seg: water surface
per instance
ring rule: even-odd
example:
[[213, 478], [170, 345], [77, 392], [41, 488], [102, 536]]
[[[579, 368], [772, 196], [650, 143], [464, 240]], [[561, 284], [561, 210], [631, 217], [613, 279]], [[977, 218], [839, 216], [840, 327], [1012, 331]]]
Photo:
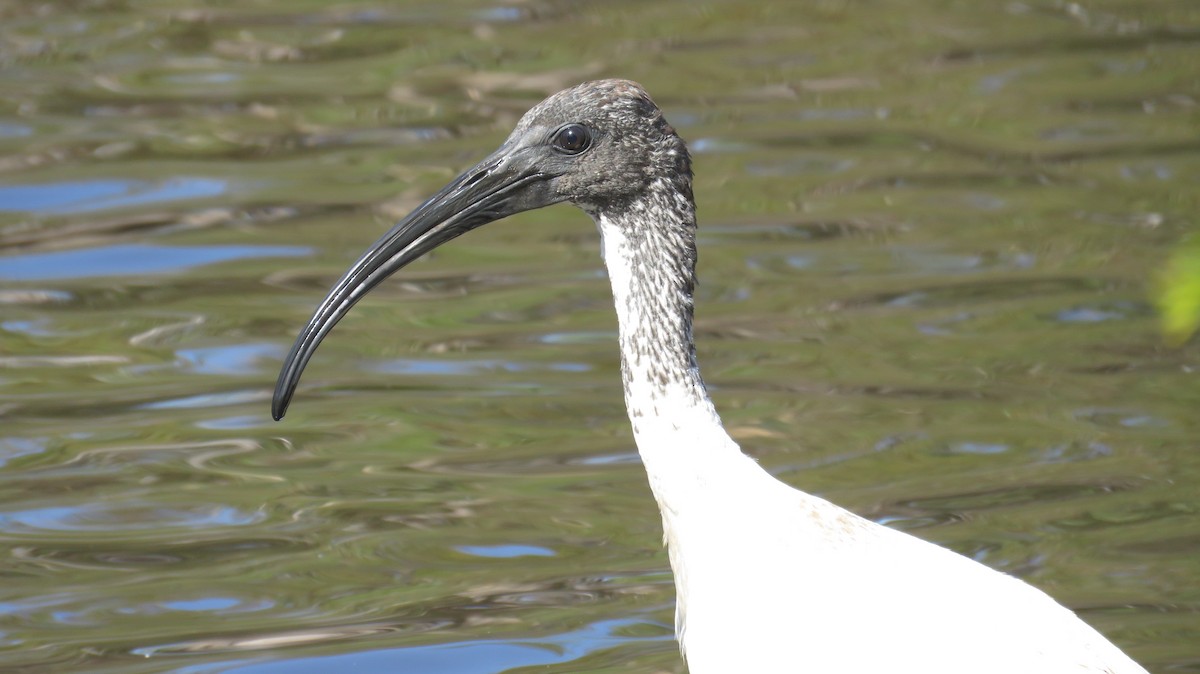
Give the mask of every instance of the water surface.
[[1042, 586], [1155, 671], [1200, 671], [1200, 469], [1196, 346], [1163, 347], [1147, 297], [1164, 258], [1192, 230], [1199, 207], [1200, 11], [1186, 2], [820, 2], [490, 3], [264, 2], [212, 4], [157, 2], [11, 3], [0, 7], [0, 549], [6, 581], [0, 594], [0, 666], [16, 671], [209, 674], [219, 672], [683, 672], [671, 634], [674, 592], [655, 511], [621, 406], [614, 319], [593, 225], [568, 206], [528, 213], [465, 236], [381, 287], [342, 323], [315, 357], [285, 423], [269, 420], [269, 396], [282, 356], [328, 286], [393, 221], [502, 140], [521, 113], [548, 93], [593, 76], [641, 80], [693, 147], [701, 227], [697, 337], [704, 370], [726, 424], [745, 449], [784, 480]]

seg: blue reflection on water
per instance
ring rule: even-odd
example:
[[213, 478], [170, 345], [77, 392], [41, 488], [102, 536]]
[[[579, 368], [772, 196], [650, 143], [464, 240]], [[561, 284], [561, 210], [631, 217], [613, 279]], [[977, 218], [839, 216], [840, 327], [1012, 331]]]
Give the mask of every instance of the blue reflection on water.
[[192, 372], [202, 374], [235, 375], [259, 372], [258, 363], [268, 359], [282, 359], [285, 350], [280, 345], [267, 343], [249, 343], [212, 347], [178, 350], [176, 354]]
[[[621, 630], [636, 626], [647, 625], [647, 621], [625, 619], [602, 621], [588, 625], [579, 630], [537, 639], [516, 640], [471, 640], [432, 645], [381, 649], [360, 652], [248, 663], [245, 659], [189, 666], [173, 670], [179, 674], [311, 674], [333, 672], [437, 672], [443, 674], [495, 674], [517, 668], [567, 663], [596, 652], [637, 642], [668, 641], [672, 638], [666, 629], [661, 636], [643, 637], [620, 634]], [[135, 653], [154, 655], [143, 649], [137, 649]]]
[[476, 545], [460, 546], [454, 548], [462, 553], [480, 557], [501, 558], [511, 558], [529, 556], [535, 556], [550, 557], [556, 554], [553, 550], [538, 546], [511, 544], [502, 545], [480, 546]]
[[248, 258], [281, 257], [296, 257], [311, 254], [309, 247], [293, 246], [216, 245], [200, 246], [167, 246], [140, 244], [120, 244], [75, 250], [25, 254], [0, 257], [0, 279], [22, 281], [110, 276], [127, 276], [176, 272], [192, 267]]
[[158, 202], [205, 198], [225, 194], [228, 190], [228, 183], [224, 180], [190, 177], [177, 177], [157, 182], [122, 179], [106, 179], [18, 185], [0, 185], [0, 211], [7, 212], [75, 213], [143, 205]]
[[137, 405], [134, 409], [189, 409], [240, 405], [259, 402], [270, 399], [270, 392], [265, 390], [235, 390], [221, 392], [201, 394], [179, 398], [169, 399]]
[[162, 606], [174, 610], [196, 612], [220, 611], [236, 607], [242, 602], [238, 599], [227, 597], [208, 597], [189, 600], [182, 600], [166, 601], [162, 602]]
[[0, 513], [0, 531], [11, 532], [55, 531], [123, 531], [172, 527], [203, 528], [249, 525], [262, 520], [264, 516], [261, 512], [245, 512], [229, 506], [213, 504], [191, 509], [154, 507], [148, 504], [89, 504], [35, 508]]
[[0, 121], [0, 138], [4, 138], [27, 137], [33, 134], [33, 129], [27, 125], [8, 122]]
[[0, 437], [0, 468], [12, 460], [27, 455], [39, 454], [45, 450], [46, 442], [44, 438], [33, 438], [9, 436], [10, 437]]

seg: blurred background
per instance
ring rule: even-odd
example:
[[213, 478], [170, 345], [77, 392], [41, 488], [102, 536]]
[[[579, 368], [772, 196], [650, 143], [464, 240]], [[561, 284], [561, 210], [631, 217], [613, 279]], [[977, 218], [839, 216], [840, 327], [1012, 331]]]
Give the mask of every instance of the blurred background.
[[12, 672], [422, 672], [684, 672], [671, 631], [674, 593], [660, 527], [623, 411], [611, 300], [591, 222], [569, 206], [528, 213], [475, 232], [405, 270], [352, 312], [317, 353], [285, 422], [270, 421], [269, 397], [282, 356], [331, 282], [396, 219], [501, 141], [521, 114], [547, 94], [589, 78], [623, 76], [643, 83], [693, 149], [701, 229], [697, 340], [705, 375], [731, 434], [776, 476], [874, 519], [947, 546], [1045, 588], [1155, 672], [1200, 672], [1200, 397], [1197, 343], [1166, 347], [1152, 305], [1156, 276], [1200, 212], [1200, 4], [1175, 0], [951, 0], [386, 2], [114, 0], [35, 2], [0, 0], [0, 668]]

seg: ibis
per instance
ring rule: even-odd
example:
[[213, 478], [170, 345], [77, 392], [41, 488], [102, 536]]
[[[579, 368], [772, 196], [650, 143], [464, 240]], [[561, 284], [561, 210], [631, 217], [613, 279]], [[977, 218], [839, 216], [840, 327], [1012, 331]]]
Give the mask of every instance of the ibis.
[[273, 396], [272, 417], [283, 418], [306, 364], [334, 325], [376, 285], [420, 256], [469, 231], [519, 212], [569, 201], [597, 223], [616, 310], [624, 397], [634, 439], [660, 512], [676, 590], [675, 633], [692, 674], [1132, 674], [1146, 671], [1078, 616], [1032, 585], [947, 549], [877, 523], [779, 481], [743, 452], [724, 428], [699, 372], [693, 336], [693, 306], [697, 253], [691, 158], [684, 142], [643, 88], [630, 81], [612, 79], [585, 83], [554, 94], [528, 111], [499, 149], [449, 183], [388, 231], [337, 281], [298, 336], [283, 365]]

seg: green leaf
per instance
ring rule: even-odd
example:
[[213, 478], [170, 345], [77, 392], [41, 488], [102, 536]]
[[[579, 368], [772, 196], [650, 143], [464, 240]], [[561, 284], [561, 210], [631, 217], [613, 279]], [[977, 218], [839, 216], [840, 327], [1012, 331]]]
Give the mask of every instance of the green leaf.
[[1166, 338], [1170, 344], [1178, 346], [1190, 339], [1200, 325], [1200, 238], [1184, 243], [1173, 252], [1159, 278], [1156, 301], [1161, 315], [1161, 325]]

